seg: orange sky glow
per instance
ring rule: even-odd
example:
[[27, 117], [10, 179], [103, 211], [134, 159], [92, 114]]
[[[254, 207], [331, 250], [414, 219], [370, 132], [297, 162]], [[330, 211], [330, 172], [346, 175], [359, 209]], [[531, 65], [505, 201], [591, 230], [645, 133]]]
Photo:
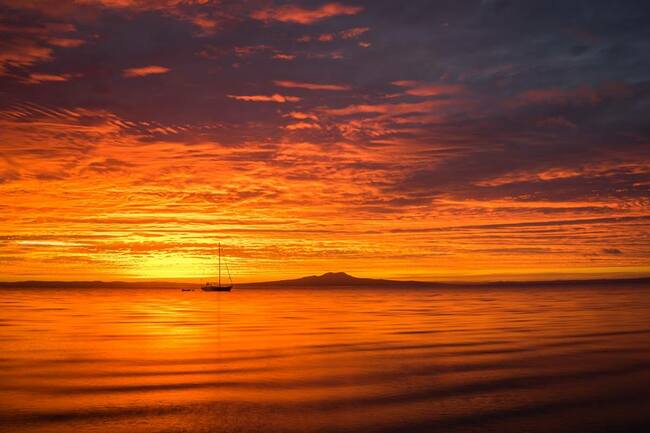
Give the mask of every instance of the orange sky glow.
[[[269, 7], [269, 2], [186, 2], [104, 1], [24, 3], [2, 0], [0, 63], [0, 280], [203, 280], [215, 274], [217, 242], [221, 244], [236, 283], [341, 271], [364, 277], [436, 280], [548, 279], [650, 275], [650, 137], [641, 112], [648, 108], [650, 90], [632, 71], [613, 69], [580, 81], [532, 77], [531, 60], [511, 47], [511, 59], [455, 52], [434, 37], [427, 44], [388, 37], [401, 24], [405, 39], [407, 23], [388, 23], [372, 2], [297, 4]], [[563, 36], [587, 45], [607, 43], [576, 32]], [[438, 31], [447, 38], [472, 38], [441, 23]]]

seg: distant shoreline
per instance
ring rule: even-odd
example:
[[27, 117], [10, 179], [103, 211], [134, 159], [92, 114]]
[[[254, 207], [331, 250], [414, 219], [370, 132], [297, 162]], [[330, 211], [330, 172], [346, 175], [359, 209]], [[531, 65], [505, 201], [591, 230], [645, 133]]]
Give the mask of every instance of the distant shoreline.
[[[327, 273], [319, 276], [310, 276], [297, 279], [235, 284], [235, 288], [296, 289], [358, 288], [387, 288], [404, 289], [427, 288], [506, 288], [578, 286], [599, 286], [606, 285], [611, 286], [650, 285], [650, 277], [605, 279], [555, 280], [468, 282], [442, 282], [410, 281], [364, 278], [357, 278], [344, 273]], [[0, 282], [0, 288], [23, 289], [59, 288], [66, 289], [107, 288], [161, 289], [200, 288], [200, 283], [162, 282], [149, 281], [139, 282], [111, 281], [46, 281], [34, 280], [30, 281]]]

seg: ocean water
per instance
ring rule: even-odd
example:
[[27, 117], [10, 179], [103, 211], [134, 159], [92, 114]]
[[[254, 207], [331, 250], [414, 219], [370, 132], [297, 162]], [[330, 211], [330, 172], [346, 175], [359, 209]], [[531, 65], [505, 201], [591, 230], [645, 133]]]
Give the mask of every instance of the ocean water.
[[650, 288], [567, 287], [554, 288], [421, 290], [349, 289], [307, 290], [236, 290], [230, 293], [183, 292], [175, 290], [4, 290], [0, 292], [0, 432], [388, 432], [650, 432]]

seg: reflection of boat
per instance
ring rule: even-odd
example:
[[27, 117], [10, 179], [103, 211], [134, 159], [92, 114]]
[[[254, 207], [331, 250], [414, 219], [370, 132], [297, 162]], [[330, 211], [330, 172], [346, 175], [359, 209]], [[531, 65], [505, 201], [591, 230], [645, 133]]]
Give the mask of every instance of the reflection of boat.
[[203, 285], [201, 288], [203, 291], [208, 291], [213, 292], [211, 291], [224, 292], [230, 292], [233, 286], [232, 284], [232, 280], [230, 276], [228, 268], [226, 263], [226, 268], [228, 272], [228, 276], [230, 281], [230, 285], [221, 285], [221, 250], [219, 242], [218, 251], [218, 283], [211, 283], [209, 282]]
[[181, 291], [193, 291], [193, 289], [186, 288], [182, 288]]

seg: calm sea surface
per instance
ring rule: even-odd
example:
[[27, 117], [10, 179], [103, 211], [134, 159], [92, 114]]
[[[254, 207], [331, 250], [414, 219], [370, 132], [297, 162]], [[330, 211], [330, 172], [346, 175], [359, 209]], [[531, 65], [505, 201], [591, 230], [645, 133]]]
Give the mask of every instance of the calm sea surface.
[[549, 289], [457, 290], [236, 290], [231, 293], [184, 292], [173, 290], [6, 290], [0, 291], [0, 430], [4, 432], [402, 432], [650, 432], [650, 288], [578, 288], [565, 287]]

